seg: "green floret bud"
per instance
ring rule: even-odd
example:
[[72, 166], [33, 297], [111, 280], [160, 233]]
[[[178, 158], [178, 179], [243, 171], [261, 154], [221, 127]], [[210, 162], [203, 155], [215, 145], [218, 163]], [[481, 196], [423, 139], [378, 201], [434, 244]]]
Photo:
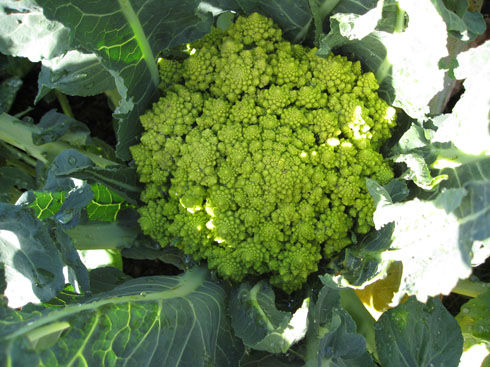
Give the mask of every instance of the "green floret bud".
[[316, 108], [322, 108], [326, 107], [327, 103], [327, 94], [323, 92], [321, 87], [317, 85], [316, 86], [307, 85], [300, 87], [297, 93], [297, 97], [295, 103], [298, 107], [304, 107], [309, 109]]
[[259, 49], [253, 50], [244, 50], [237, 54], [232, 54], [227, 57], [216, 59], [216, 74], [209, 74], [212, 79], [213, 77], [215, 82], [210, 88], [211, 93], [219, 97], [225, 97], [232, 102], [237, 102], [243, 94], [255, 94], [257, 88], [265, 86], [269, 82], [271, 71], [267, 63], [266, 56], [263, 50]]
[[258, 95], [258, 104], [264, 108], [268, 114], [275, 114], [280, 113], [280, 111], [294, 102], [296, 98], [296, 91], [292, 90], [286, 86], [272, 86], [268, 89], [265, 89], [260, 91]]
[[216, 66], [215, 63], [218, 50], [214, 47], [212, 48], [207, 48], [196, 51], [194, 57], [186, 59], [183, 64], [183, 75], [185, 82], [185, 84], [189, 89], [203, 91], [208, 89], [213, 80], [213, 72]]
[[372, 177], [376, 180], [379, 184], [384, 185], [386, 184], [394, 178], [394, 174], [392, 169], [387, 163], [383, 162], [384, 163], [380, 165], [377, 170]]
[[373, 222], [374, 203], [366, 189], [365, 178], [371, 178], [383, 185], [394, 177], [391, 167], [378, 151], [396, 123], [395, 110], [377, 95], [378, 84], [372, 73], [362, 73], [360, 63], [349, 61], [346, 57], [330, 55], [324, 59], [315, 55], [316, 50], [282, 40], [282, 32], [270, 19], [255, 13], [247, 17], [240, 17], [225, 31], [213, 28], [211, 33], [189, 45], [183, 61], [159, 59], [162, 96], [140, 119], [144, 131], [139, 144], [130, 148], [140, 179], [145, 185], [140, 198], [146, 204], [139, 209], [141, 230], [163, 245], [172, 244], [197, 260], [204, 260], [220, 277], [241, 282], [247, 275], [268, 275], [272, 284], [288, 292], [300, 289], [310, 274], [317, 271], [320, 258], [333, 256], [352, 243], [352, 239], [371, 230]]
[[311, 77], [311, 73], [309, 70], [309, 65], [307, 61], [300, 60], [293, 55], [292, 45], [288, 42], [283, 42], [278, 45], [277, 50], [270, 62], [273, 73], [273, 80], [275, 84], [280, 85], [286, 84], [292, 87], [298, 88], [304, 86]]
[[308, 121], [303, 111], [295, 107], [288, 107], [290, 108], [283, 109], [280, 113], [281, 121], [289, 126], [293, 129], [297, 129], [303, 126], [307, 125]]
[[162, 58], [158, 60], [158, 66], [161, 83], [160, 81], [159, 89], [164, 91], [173, 85], [181, 81], [182, 77], [183, 69], [182, 64], [176, 61]]
[[209, 99], [205, 100], [202, 112], [200, 116], [196, 118], [196, 122], [198, 126], [202, 129], [211, 128], [214, 130], [218, 129], [221, 124], [225, 124], [228, 118], [231, 106], [229, 102], [221, 98], [214, 99]]
[[359, 70], [355, 63], [349, 62], [345, 56], [335, 56], [331, 54], [326, 58], [318, 57], [314, 55], [314, 49], [310, 54], [310, 58], [312, 73], [313, 73], [312, 84], [321, 86], [323, 90], [325, 88], [330, 95], [338, 92], [347, 93], [351, 91], [356, 84]]
[[239, 17], [235, 23], [231, 26], [229, 28], [226, 33], [231, 37], [243, 43], [244, 45], [249, 46], [254, 44], [265, 49], [269, 52], [274, 49], [274, 43], [281, 41], [282, 36], [282, 32], [273, 22], [270, 18], [267, 18], [257, 13], [252, 13], [248, 18]]
[[249, 96], [247, 96], [236, 102], [231, 109], [228, 119], [235, 122], [239, 123], [252, 124], [257, 122], [259, 116], [263, 115], [263, 109], [255, 104], [255, 98]]

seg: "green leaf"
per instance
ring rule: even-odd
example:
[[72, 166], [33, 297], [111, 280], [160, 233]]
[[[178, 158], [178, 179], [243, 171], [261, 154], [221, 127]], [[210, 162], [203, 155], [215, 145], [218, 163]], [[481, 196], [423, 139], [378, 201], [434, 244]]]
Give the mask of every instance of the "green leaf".
[[239, 367], [300, 367], [304, 366], [303, 361], [298, 359], [299, 358], [294, 359], [294, 355], [292, 353], [288, 355], [271, 354], [266, 352], [251, 350], [245, 354], [240, 361]]
[[56, 245], [46, 228], [26, 209], [15, 205], [0, 203], [0, 262], [4, 266], [7, 286], [5, 293], [10, 307], [20, 307], [30, 302], [38, 303], [42, 301], [47, 301], [52, 298], [64, 287], [65, 281], [63, 274], [63, 263]]
[[9, 202], [13, 203], [18, 199], [20, 192], [13, 189], [15, 188], [22, 190], [27, 190], [35, 188], [35, 182], [34, 178], [23, 169], [18, 167], [4, 166], [0, 168], [0, 187], [2, 188], [0, 194], [0, 201]]
[[[389, 223], [394, 222], [395, 226], [392, 236], [392, 242], [388, 250], [382, 254], [382, 260], [385, 265], [380, 267], [386, 269], [393, 261], [401, 261], [403, 265], [403, 271], [400, 288], [394, 298], [395, 304], [400, 301], [404, 294], [415, 295], [420, 301], [425, 302], [428, 297], [440, 294], [448, 294], [457, 283], [459, 279], [463, 279], [471, 275], [471, 248], [465, 246], [466, 239], [461, 237], [461, 227], [464, 223], [454, 214], [454, 206], [460, 204], [467, 192], [463, 189], [446, 192], [441, 192], [434, 201], [423, 201], [417, 198], [401, 203], [391, 203], [387, 201], [378, 203], [373, 219], [377, 230]], [[453, 209], [450, 213], [445, 209]]]
[[76, 96], [91, 96], [102, 93], [107, 90], [111, 90], [115, 88], [114, 78], [103, 66], [95, 54], [86, 54], [72, 50], [65, 54], [49, 60], [44, 60], [38, 80], [38, 91], [34, 103], [38, 102], [48, 93], [53, 89], [56, 89], [67, 95]]
[[365, 237], [357, 245], [347, 248], [342, 263], [341, 276], [334, 278], [338, 284], [347, 287], [363, 287], [385, 276], [388, 269], [383, 260], [383, 252], [389, 249], [392, 242], [392, 237], [395, 225], [391, 223], [384, 226], [379, 230], [371, 232]]
[[410, 297], [407, 302], [387, 311], [381, 316], [376, 325], [376, 342], [381, 365], [385, 367], [394, 367], [407, 366], [419, 367], [442, 366], [446, 367], [457, 366], [462, 352], [463, 340], [459, 326], [456, 321], [448, 312], [437, 298], [429, 299], [427, 304], [423, 304]]
[[455, 77], [460, 80], [463, 80], [464, 92], [454, 107], [451, 114], [447, 115], [445, 119], [439, 119], [438, 129], [432, 140], [434, 142], [451, 142], [461, 151], [467, 154], [476, 156], [490, 152], [489, 114], [490, 112], [490, 96], [484, 92], [490, 82], [490, 76], [488, 72], [488, 66], [490, 62], [490, 39], [483, 44], [477, 47], [464, 52], [457, 56], [458, 67], [454, 69]]
[[46, 59], [50, 59], [67, 51], [69, 47], [68, 43], [69, 39], [68, 33], [68, 29], [58, 22], [47, 20], [43, 14], [43, 10], [32, 0], [4, 0], [0, 5], [0, 24], [2, 27], [2, 35], [0, 35], [0, 52], [6, 55], [20, 56], [29, 58], [32, 62], [36, 62]]
[[57, 225], [55, 231], [55, 236], [56, 240], [59, 245], [58, 248], [63, 262], [66, 266], [65, 271], [65, 283], [71, 284], [74, 291], [78, 293], [90, 293], [91, 287], [87, 268], [80, 258], [79, 254], [75, 248], [72, 240], [63, 230], [60, 225]]
[[73, 179], [85, 180], [90, 184], [101, 184], [107, 186], [107, 188], [123, 198], [132, 204], [136, 204], [139, 195], [141, 191], [141, 185], [138, 181], [138, 177], [134, 167], [130, 167], [118, 165], [113, 165], [102, 167], [96, 165], [97, 160], [92, 159], [92, 155], [85, 152], [83, 153], [73, 149], [66, 149], [57, 156], [49, 170], [47, 180], [43, 190], [48, 191], [63, 191], [73, 189]]
[[[310, 300], [310, 307], [308, 317], [309, 325], [306, 337], [306, 350], [305, 367], [322, 366], [353, 366], [366, 367], [375, 366], [374, 362], [366, 350], [366, 342], [363, 336], [358, 334], [356, 324], [349, 313], [343, 307], [341, 303], [341, 290], [332, 283], [331, 277], [327, 275], [320, 278], [324, 284], [315, 300]], [[361, 307], [363, 306], [358, 302]]]
[[90, 137], [90, 130], [85, 124], [74, 119], [66, 115], [56, 112], [56, 110], [51, 110], [45, 114], [37, 125], [41, 129], [33, 132], [32, 137], [34, 144], [39, 145], [57, 141], [63, 141], [75, 147], [81, 147], [88, 145]]
[[165, 263], [173, 265], [179, 269], [184, 270], [188, 268], [190, 262], [187, 255], [184, 254], [182, 250], [174, 246], [168, 245], [163, 248], [151, 248], [139, 246], [134, 246], [130, 248], [126, 248], [122, 250], [122, 254], [125, 258], [142, 260], [147, 259], [154, 260], [152, 259], [157, 259]]
[[[0, 309], [0, 364], [4, 366], [8, 360], [13, 365], [36, 365], [65, 366], [70, 364], [94, 366], [103, 366], [109, 363], [113, 366], [139, 366], [143, 364], [150, 366], [237, 366], [243, 348], [238, 344], [233, 336], [225, 314], [225, 292], [220, 286], [206, 280], [207, 272], [200, 267], [179, 276], [157, 276], [130, 280], [105, 293], [101, 293], [81, 303], [68, 304], [60, 308], [37, 310], [33, 312]], [[44, 350], [33, 350], [33, 345], [28, 340], [34, 333], [38, 339], [66, 326], [62, 334], [56, 339], [55, 344]]]
[[130, 160], [129, 147], [136, 143], [141, 129], [138, 118], [156, 97], [159, 77], [156, 60], [160, 52], [186, 42], [199, 38], [209, 31], [213, 17], [198, 13], [197, 8], [198, 2], [191, 0], [171, 0], [163, 2], [152, 0], [142, 2], [132, 2], [125, 0], [96, 3], [77, 0], [38, 0], [47, 18], [58, 21], [70, 29], [71, 46], [81, 51], [95, 54], [115, 79], [115, 83], [123, 101], [115, 111], [114, 115], [119, 121], [117, 132], [118, 141], [117, 148], [118, 155], [123, 159]]
[[400, 154], [394, 161], [397, 163], [404, 163], [408, 168], [402, 176], [403, 179], [407, 180], [411, 180], [418, 186], [425, 190], [433, 190], [439, 185], [441, 181], [447, 179], [447, 175], [439, 175], [435, 177], [432, 177], [430, 170], [426, 162], [423, 157], [416, 153], [408, 153], [404, 154]]
[[490, 290], [481, 295], [466, 302], [462, 307], [456, 318], [461, 328], [464, 340], [464, 350], [461, 362], [461, 366], [468, 366], [472, 363], [479, 366], [490, 353]]
[[141, 231], [136, 220], [130, 223], [125, 223], [121, 221], [113, 222], [108, 222], [90, 221], [82, 219], [76, 226], [64, 229], [66, 233], [70, 236], [76, 249], [81, 250], [108, 249], [120, 249], [132, 247], [137, 245], [141, 235]]
[[308, 308], [307, 303], [298, 309], [294, 315], [288, 312], [281, 311], [276, 308], [275, 301], [275, 295], [271, 286], [266, 281], [260, 281], [253, 286], [248, 283], [241, 284], [239, 289], [232, 296], [230, 309], [232, 321], [232, 325], [236, 335], [241, 338], [246, 346], [258, 350], [267, 351], [271, 353], [284, 353], [289, 349], [291, 345], [303, 338], [306, 332], [307, 326], [307, 318]]
[[392, 179], [388, 184], [384, 185], [384, 189], [387, 191], [390, 197], [393, 202], [400, 202], [407, 198], [409, 191], [407, 186], [406, 181], [399, 179]]
[[91, 292], [94, 294], [106, 292], [111, 290], [125, 281], [126, 281], [132, 278], [121, 271], [123, 270], [110, 266], [92, 269], [89, 273], [90, 278]]
[[346, 311], [339, 310], [333, 316], [328, 328], [329, 332], [324, 336], [320, 342], [319, 364], [327, 364], [334, 367], [374, 367], [375, 365], [371, 357], [366, 351], [366, 343], [364, 338], [360, 335], [356, 333], [356, 324]]
[[[64, 141], [64, 136], [57, 140], [45, 141], [45, 144], [37, 145], [34, 141], [33, 136], [43, 135], [43, 128], [28, 122], [22, 121], [3, 112], [0, 116], [0, 140], [25, 152], [32, 157], [45, 164], [52, 162], [56, 156], [68, 149], [72, 148], [69, 142]], [[100, 152], [97, 154], [90, 151], [89, 147], [80, 148], [76, 147], [82, 152], [89, 157], [96, 164], [101, 167], [113, 166], [118, 163], [101, 155]], [[43, 139], [48, 139], [45, 134]]]
[[128, 206], [124, 198], [108, 189], [106, 186], [98, 184], [91, 186], [95, 198], [87, 205], [87, 215], [90, 220], [109, 221], [115, 221], [119, 212]]
[[33, 191], [35, 198], [27, 207], [34, 209], [36, 217], [39, 219], [44, 219], [55, 216], [59, 211], [64, 201], [66, 196], [66, 192], [41, 192]]
[[462, 39], [465, 41], [472, 41], [479, 35], [485, 32], [486, 26], [484, 19], [481, 13], [477, 13], [468, 11], [469, 3], [465, 1], [441, 0], [431, 0], [435, 7], [446, 23], [448, 28], [452, 35]]
[[[443, 88], [444, 71], [439, 69], [438, 63], [441, 58], [447, 55], [446, 43], [447, 35], [446, 25], [431, 2], [415, 2], [408, 0], [399, 0], [396, 12], [383, 11], [382, 2], [378, 2], [378, 6], [365, 13], [350, 10], [344, 13], [338, 12], [330, 18], [330, 32], [320, 39], [319, 55], [327, 55], [334, 49], [361, 61], [366, 68], [374, 73], [380, 85], [380, 93], [391, 105], [402, 108], [412, 118], [423, 119], [429, 111], [427, 105], [434, 95]], [[387, 2], [386, 6], [391, 6], [391, 2]]]
[[[104, 185], [97, 184], [91, 186], [91, 189], [93, 197], [88, 204], [84, 205], [89, 220], [115, 222], [120, 211], [130, 206], [122, 197], [110, 190]], [[43, 219], [55, 216], [62, 210], [62, 206], [70, 193], [65, 191], [59, 192], [53, 192], [31, 191], [35, 198], [27, 207], [35, 209], [36, 218]], [[82, 196], [78, 196], [77, 201], [80, 202]], [[78, 195], [74, 191], [72, 194]]]
[[35, 64], [31, 62], [26, 58], [9, 56], [4, 54], [0, 54], [0, 76], [13, 76], [22, 79], [31, 71]]
[[15, 77], [11, 77], [2, 81], [0, 84], [0, 113], [7, 112], [9, 111], [13, 104], [18, 91], [19, 91], [23, 84], [22, 78]]

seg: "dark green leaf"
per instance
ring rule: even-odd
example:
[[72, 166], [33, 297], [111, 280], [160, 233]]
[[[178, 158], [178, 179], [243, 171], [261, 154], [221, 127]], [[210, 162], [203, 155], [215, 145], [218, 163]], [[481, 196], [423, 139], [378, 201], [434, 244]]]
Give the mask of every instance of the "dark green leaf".
[[315, 300], [310, 300], [310, 308], [308, 316], [309, 324], [306, 339], [306, 354], [305, 361], [307, 367], [320, 366], [365, 366], [367, 367], [374, 366], [372, 359], [366, 350], [366, 343], [364, 337], [358, 334], [356, 325], [352, 318], [346, 310], [342, 308], [341, 301], [340, 290], [334, 284], [329, 276], [325, 276], [321, 279], [324, 284]]
[[328, 328], [329, 332], [321, 339], [319, 346], [320, 352], [318, 358], [319, 365], [326, 364], [333, 367], [374, 367], [375, 365], [371, 357], [366, 351], [366, 343], [364, 338], [360, 335], [356, 333], [356, 324], [346, 311], [339, 310], [333, 316]]
[[296, 358], [295, 359], [293, 353], [286, 356], [282, 355], [275, 355], [265, 352], [251, 350], [246, 352], [240, 361], [239, 367], [300, 367], [304, 366], [303, 361]]
[[445, 367], [458, 366], [463, 346], [463, 340], [459, 326], [456, 321], [449, 313], [437, 298], [429, 299], [426, 304], [422, 304], [412, 297], [407, 302], [387, 311], [381, 316], [376, 325], [376, 342], [380, 361], [382, 366], [391, 367], [409, 366], [418, 367], [426, 367], [435, 366]]
[[300, 308], [294, 316], [291, 313], [278, 310], [275, 304], [275, 295], [271, 286], [266, 281], [261, 281], [253, 286], [248, 283], [241, 284], [240, 288], [233, 294], [230, 308], [232, 321], [232, 325], [236, 335], [241, 338], [246, 346], [258, 350], [267, 351], [271, 353], [285, 353], [291, 345], [304, 337], [307, 327], [307, 306]]
[[141, 190], [138, 178], [135, 172], [135, 168], [122, 166], [112, 166], [104, 168], [98, 167], [95, 164], [88, 156], [72, 149], [67, 149], [57, 156], [49, 172], [47, 182], [43, 189], [47, 191], [63, 191], [73, 187], [73, 178], [87, 180], [89, 184], [102, 184], [131, 203], [135, 204]]
[[[243, 349], [232, 335], [225, 313], [225, 293], [220, 286], [205, 280], [207, 273], [204, 269], [195, 269], [177, 277], [162, 276], [142, 278], [127, 281], [108, 292], [100, 294], [79, 304], [68, 304], [64, 307], [31, 312], [0, 309], [0, 364], [5, 365], [7, 357], [13, 365], [36, 365], [65, 366], [71, 363], [93, 366], [103, 366], [110, 362], [112, 366], [139, 366], [143, 363], [149, 366], [237, 366]], [[33, 341], [52, 334], [62, 326], [67, 326], [49, 349], [33, 350]]]
[[[70, 144], [62, 139], [58, 141], [51, 141], [41, 145], [36, 145], [33, 140], [33, 135], [37, 136], [42, 134], [42, 128], [32, 123], [20, 120], [3, 112], [0, 116], [0, 140], [25, 152], [32, 158], [36, 159], [45, 164], [52, 162], [56, 156], [68, 149], [73, 148]], [[96, 164], [101, 167], [113, 166], [117, 163], [101, 155], [101, 152], [95, 153], [90, 151], [89, 147], [84, 147], [77, 153], [87, 155]]]
[[[461, 328], [464, 340], [464, 352], [461, 360], [468, 364], [471, 363], [484, 366], [481, 360], [487, 356], [490, 345], [490, 290], [470, 300], [464, 304], [456, 318]], [[481, 352], [476, 354], [471, 352], [472, 348], [481, 350]], [[465, 355], [468, 350], [468, 356]]]
[[189, 266], [189, 262], [186, 255], [181, 250], [174, 246], [168, 245], [162, 248], [153, 248], [133, 246], [134, 247], [123, 249], [121, 254], [126, 258], [143, 260], [144, 259], [151, 259], [149, 260], [157, 259], [165, 263], [170, 264], [184, 271]]
[[89, 293], [91, 290], [89, 275], [87, 269], [80, 259], [80, 257], [75, 248], [71, 239], [63, 230], [59, 224], [56, 228], [55, 234], [59, 251], [63, 262], [67, 267], [67, 278], [64, 282], [71, 284], [74, 290], [78, 293]]
[[20, 191], [16, 191], [10, 192], [15, 188], [22, 190], [27, 190], [35, 188], [35, 179], [24, 170], [18, 167], [2, 166], [4, 167], [0, 167], [0, 185], [1, 189], [0, 196], [0, 201], [11, 202], [15, 202], [18, 198]]
[[103, 66], [98, 58], [93, 54], [86, 54], [75, 51], [70, 51], [63, 55], [49, 60], [44, 60], [38, 80], [38, 92], [34, 103], [36, 103], [54, 88], [67, 95], [76, 96], [91, 96], [102, 93], [107, 90], [111, 90], [115, 88], [114, 78], [110, 74]]
[[120, 121], [117, 131], [118, 142], [117, 150], [120, 157], [126, 160], [130, 159], [129, 146], [136, 144], [140, 129], [138, 118], [156, 97], [159, 78], [156, 59], [160, 52], [186, 42], [199, 38], [209, 31], [213, 18], [197, 12], [198, 2], [193, 0], [170, 0], [163, 2], [153, 0], [132, 3], [128, 0], [93, 3], [79, 0], [56, 1], [52, 0], [37, 0], [50, 20], [57, 20], [70, 29], [70, 38], [72, 46], [89, 53], [93, 52], [99, 57], [102, 63], [116, 79], [115, 83], [123, 100], [113, 115]]
[[343, 280], [348, 282], [343, 285], [361, 286], [364, 284], [384, 275], [386, 271], [382, 258], [382, 254], [389, 248], [392, 242], [392, 237], [394, 229], [394, 223], [390, 223], [381, 228], [380, 230], [371, 232], [357, 245], [346, 249], [342, 265], [342, 276]]
[[84, 182], [82, 184], [78, 185], [73, 189], [68, 192], [64, 201], [58, 212], [56, 213], [55, 217], [58, 222], [66, 229], [71, 228], [75, 226], [79, 223], [80, 217], [83, 209], [91, 202], [94, 195], [92, 190], [90, 186]]
[[481, 13], [472, 12], [468, 11], [469, 3], [465, 1], [443, 0], [431, 0], [435, 7], [446, 23], [449, 31], [451, 31], [451, 34], [466, 41], [472, 41], [479, 35], [485, 32], [486, 27], [484, 19]]
[[11, 77], [2, 81], [0, 84], [0, 113], [7, 112], [9, 111], [13, 104], [18, 91], [19, 91], [23, 84], [22, 78], [15, 77]]
[[393, 203], [394, 202], [400, 202], [406, 199], [409, 193], [408, 187], [407, 186], [406, 181], [399, 179], [392, 179], [388, 184], [384, 185], [384, 188], [388, 193]]
[[0, 54], [0, 76], [8, 75], [17, 77], [22, 79], [31, 71], [35, 64], [31, 62], [26, 58], [20, 57], [16, 57]]
[[4, 265], [7, 286], [5, 294], [9, 301], [9, 307], [20, 307], [29, 302], [47, 301], [56, 295], [56, 293], [64, 287], [65, 281], [63, 275], [63, 265], [61, 257], [56, 245], [48, 231], [32, 214], [29, 210], [15, 205], [0, 203], [0, 262]]
[[125, 274], [120, 270], [114, 267], [110, 266], [111, 267], [104, 267], [98, 268], [91, 270], [89, 274], [90, 280], [91, 291], [93, 294], [106, 292], [111, 290], [115, 287], [121, 284], [125, 281], [131, 279], [131, 277]]
[[56, 110], [51, 110], [43, 116], [37, 126], [40, 128], [40, 131], [33, 132], [32, 136], [34, 144], [41, 145], [56, 141], [64, 141], [74, 146], [83, 146], [87, 145], [90, 134], [90, 131], [85, 124], [63, 114], [57, 113]]

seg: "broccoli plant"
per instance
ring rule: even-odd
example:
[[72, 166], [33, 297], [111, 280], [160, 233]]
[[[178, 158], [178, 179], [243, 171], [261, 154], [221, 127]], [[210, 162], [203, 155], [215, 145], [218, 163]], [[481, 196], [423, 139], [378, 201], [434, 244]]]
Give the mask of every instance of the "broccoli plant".
[[164, 246], [171, 242], [196, 259], [206, 259], [209, 266], [225, 278], [240, 281], [248, 274], [271, 274], [270, 282], [288, 292], [300, 289], [310, 273], [317, 271], [319, 260], [337, 253], [352, 242], [352, 233], [365, 234], [371, 229], [374, 203], [366, 188], [365, 178], [372, 178], [384, 185], [394, 177], [390, 165], [378, 151], [382, 143], [391, 136], [390, 130], [395, 126], [395, 110], [377, 95], [378, 84], [372, 72], [362, 73], [360, 62], [349, 61], [346, 57], [330, 55], [326, 58], [315, 56], [316, 51], [284, 40], [280, 28], [267, 17], [254, 13], [247, 17], [240, 17], [225, 31], [215, 27], [207, 36], [189, 45], [189, 57], [180, 62], [160, 59], [163, 95], [141, 119], [144, 130], [140, 144], [130, 148], [142, 181], [146, 186], [140, 198], [147, 204], [139, 209], [141, 229]]
[[252, 1], [218, 0], [5, 0], [0, 2], [0, 291], [0, 366], [47, 366], [298, 367], [302, 366], [397, 367], [487, 367], [489, 358], [490, 155], [488, 69], [490, 50], [485, 21], [489, 7], [481, 1], [417, 0], [256, 0]]

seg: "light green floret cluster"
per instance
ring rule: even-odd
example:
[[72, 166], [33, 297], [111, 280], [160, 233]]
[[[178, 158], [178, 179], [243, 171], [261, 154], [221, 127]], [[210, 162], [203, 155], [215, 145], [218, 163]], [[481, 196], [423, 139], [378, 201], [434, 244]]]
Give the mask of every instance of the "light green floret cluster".
[[255, 13], [247, 17], [241, 17], [225, 32], [216, 29], [199, 41], [191, 45], [192, 50], [182, 63], [166, 60], [159, 61], [164, 96], [140, 119], [145, 131], [140, 143], [131, 149], [142, 182], [147, 185], [141, 199], [147, 204], [140, 209], [142, 230], [165, 246], [171, 242], [196, 259], [203, 259], [224, 278], [240, 281], [248, 274], [270, 274], [271, 283], [289, 292], [299, 289], [311, 273], [317, 271], [320, 258], [331, 256], [351, 243], [352, 233], [365, 234], [372, 228], [373, 202], [366, 189], [365, 178], [372, 178], [384, 185], [393, 178], [393, 172], [378, 151], [382, 143], [390, 137], [390, 130], [395, 124], [394, 109], [377, 96], [378, 85], [372, 73], [362, 73], [360, 64], [341, 56], [317, 57], [315, 51], [283, 40], [281, 30], [269, 19]]

